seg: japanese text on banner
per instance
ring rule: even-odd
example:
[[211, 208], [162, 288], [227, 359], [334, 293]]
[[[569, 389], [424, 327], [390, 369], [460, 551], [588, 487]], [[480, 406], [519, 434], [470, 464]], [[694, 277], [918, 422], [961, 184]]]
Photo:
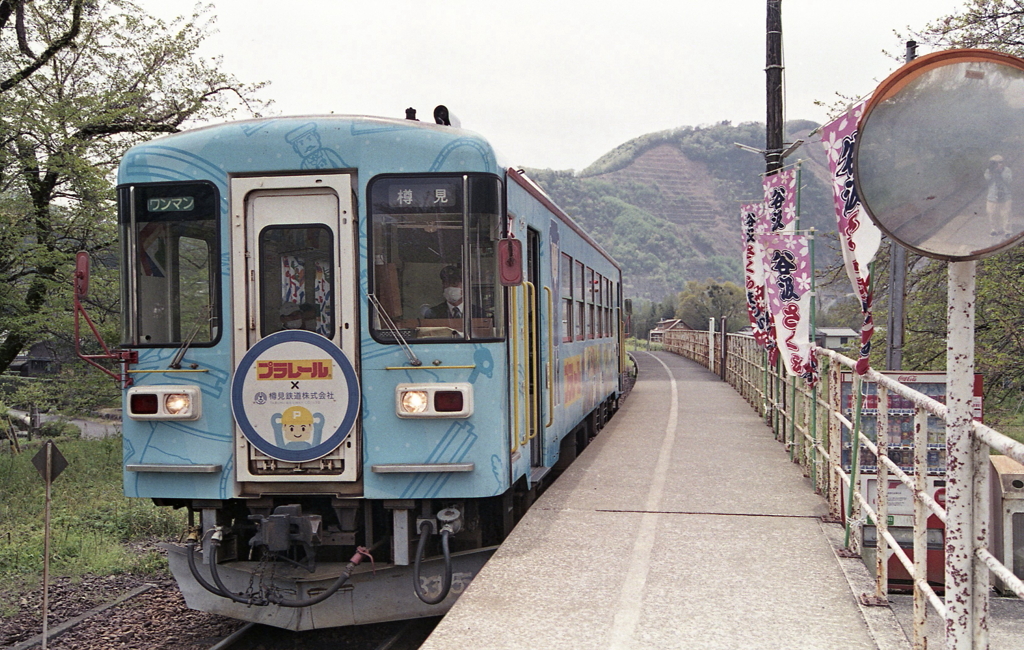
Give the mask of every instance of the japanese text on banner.
[[744, 273], [747, 308], [754, 337], [758, 344], [766, 348], [774, 345], [771, 316], [767, 307], [764, 286], [763, 256], [759, 236], [767, 233], [767, 222], [763, 219], [764, 211], [764, 204], [746, 204], [741, 206], [741, 216], [744, 235], [744, 250], [745, 256]]
[[769, 231], [774, 232], [791, 231], [795, 229], [796, 211], [796, 170], [792, 168], [763, 178], [765, 216], [770, 224]]
[[869, 366], [870, 340], [873, 333], [872, 302], [870, 283], [870, 263], [881, 244], [881, 232], [868, 218], [861, 205], [854, 182], [853, 167], [853, 154], [856, 141], [858, 123], [866, 102], [862, 101], [854, 106], [846, 113], [822, 128], [822, 141], [828, 156], [842, 254], [846, 271], [860, 302], [863, 318], [861, 330], [860, 355], [857, 365], [857, 372], [862, 375]]
[[813, 385], [817, 380], [817, 362], [814, 356], [809, 335], [811, 307], [813, 296], [811, 290], [811, 265], [808, 237], [794, 234], [772, 234], [761, 237], [763, 256], [767, 277], [765, 284], [769, 308], [774, 318], [777, 343], [788, 373], [802, 377]]

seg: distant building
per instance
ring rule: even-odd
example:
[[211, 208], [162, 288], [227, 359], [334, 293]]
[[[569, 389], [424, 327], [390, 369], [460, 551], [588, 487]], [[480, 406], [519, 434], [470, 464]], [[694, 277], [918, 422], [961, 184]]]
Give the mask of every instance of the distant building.
[[850, 328], [838, 328], [820, 327], [816, 329], [815, 343], [820, 347], [831, 349], [845, 348], [851, 345], [859, 345], [860, 335], [858, 332]]
[[15, 373], [25, 377], [56, 374], [60, 371], [61, 363], [53, 342], [39, 342], [34, 344], [25, 352], [17, 356], [8, 367], [8, 372]]
[[680, 319], [666, 319], [659, 322], [649, 333], [649, 342], [654, 343], [664, 342], [665, 333], [671, 330], [693, 330]]

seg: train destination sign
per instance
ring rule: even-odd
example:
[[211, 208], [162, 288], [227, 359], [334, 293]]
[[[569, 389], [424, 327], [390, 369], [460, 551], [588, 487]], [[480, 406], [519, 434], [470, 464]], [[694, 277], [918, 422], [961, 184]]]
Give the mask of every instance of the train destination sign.
[[147, 210], [150, 212], [181, 212], [192, 211], [195, 207], [195, 198], [190, 196], [185, 197], [157, 197], [149, 198], [147, 202]]
[[251, 444], [270, 457], [289, 462], [307, 462], [322, 457], [338, 447], [354, 427], [359, 408], [360, 392], [354, 367], [343, 351], [323, 336], [303, 330], [286, 330], [269, 335], [252, 347], [241, 360], [232, 382], [232, 411], [242, 433]]
[[383, 183], [376, 189], [386, 191], [388, 209], [414, 209], [432, 212], [460, 212], [462, 208], [460, 197], [462, 192], [462, 178], [426, 179], [404, 178]]

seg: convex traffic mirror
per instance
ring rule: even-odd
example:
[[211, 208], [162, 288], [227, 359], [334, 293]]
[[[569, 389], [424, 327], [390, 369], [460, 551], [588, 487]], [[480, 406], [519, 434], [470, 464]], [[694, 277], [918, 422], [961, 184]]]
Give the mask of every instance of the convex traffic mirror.
[[866, 211], [886, 234], [909, 249], [931, 257], [950, 260], [978, 259], [1014, 245], [1024, 236], [1024, 60], [992, 51], [965, 49], [932, 53], [909, 63], [881, 83], [867, 105], [860, 123], [854, 161], [856, 190]]

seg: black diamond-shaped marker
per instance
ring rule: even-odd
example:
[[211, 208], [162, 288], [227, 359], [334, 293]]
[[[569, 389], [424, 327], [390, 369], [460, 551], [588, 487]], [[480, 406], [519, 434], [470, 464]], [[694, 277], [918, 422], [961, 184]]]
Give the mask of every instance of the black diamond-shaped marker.
[[33, 457], [32, 462], [39, 472], [44, 481], [48, 480], [46, 468], [47, 458], [47, 449], [52, 448], [50, 455], [51, 465], [49, 475], [50, 482], [56, 479], [68, 466], [68, 462], [52, 440], [47, 440], [38, 453]]

